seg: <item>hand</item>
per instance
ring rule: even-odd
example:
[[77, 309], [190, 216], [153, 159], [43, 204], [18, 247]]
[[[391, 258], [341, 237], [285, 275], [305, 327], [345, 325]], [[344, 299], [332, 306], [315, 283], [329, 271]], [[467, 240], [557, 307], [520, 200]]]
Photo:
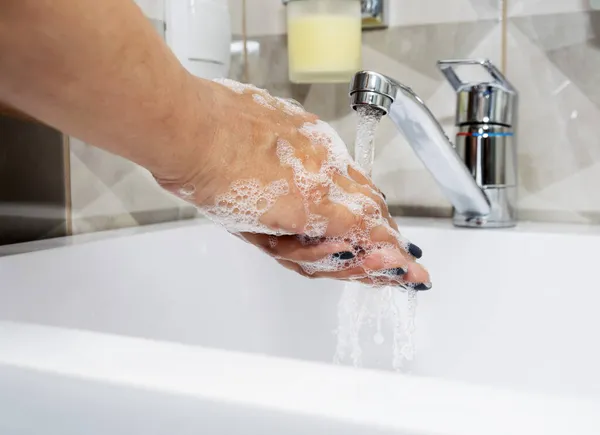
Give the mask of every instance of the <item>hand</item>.
[[205, 103], [196, 146], [191, 148], [186, 161], [181, 163], [181, 175], [174, 178], [158, 180], [165, 188], [194, 204], [205, 214], [228, 230], [272, 256], [285, 267], [308, 277], [356, 280], [373, 285], [401, 285], [423, 290], [430, 288], [428, 272], [416, 262], [421, 250], [401, 237], [394, 221], [390, 216], [382, 194], [352, 160], [344, 143], [331, 127], [291, 102], [273, 97], [263, 90], [229, 80], [218, 83], [201, 81], [202, 99]]

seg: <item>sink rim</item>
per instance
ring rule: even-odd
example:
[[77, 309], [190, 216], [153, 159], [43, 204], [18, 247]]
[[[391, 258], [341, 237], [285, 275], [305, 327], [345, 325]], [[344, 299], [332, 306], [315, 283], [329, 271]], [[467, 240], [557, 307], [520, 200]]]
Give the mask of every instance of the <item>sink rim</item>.
[[407, 433], [461, 435], [516, 433], [514, 427], [521, 427], [525, 433], [562, 434], [566, 432], [581, 434], [596, 434], [600, 428], [600, 400], [578, 399], [478, 386], [454, 381], [412, 376], [366, 369], [358, 370], [348, 367], [259, 355], [100, 333], [29, 324], [0, 321], [0, 367], [5, 366], [126, 387], [140, 388], [160, 394], [175, 394], [212, 400], [225, 404], [230, 403], [270, 409], [274, 411], [348, 422]]

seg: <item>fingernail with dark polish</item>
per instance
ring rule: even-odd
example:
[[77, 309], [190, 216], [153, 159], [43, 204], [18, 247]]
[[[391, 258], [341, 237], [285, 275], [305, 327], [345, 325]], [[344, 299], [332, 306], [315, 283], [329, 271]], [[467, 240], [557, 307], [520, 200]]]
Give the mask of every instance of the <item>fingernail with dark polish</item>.
[[352, 252], [348, 251], [343, 251], [345, 252], [340, 252], [333, 254], [332, 253], [332, 257], [335, 259], [342, 260], [349, 260], [355, 258], [355, 256]]
[[386, 196], [382, 191], [381, 194], [384, 200], [387, 201], [387, 197]]
[[381, 271], [387, 275], [396, 276], [401, 276], [407, 273], [407, 270], [399, 267], [398, 268], [388, 269]]
[[432, 284], [430, 283], [418, 283], [420, 284], [416, 284], [409, 286], [413, 289], [417, 291], [424, 291], [429, 290], [432, 288]]
[[408, 247], [408, 252], [417, 259], [422, 257], [422, 250], [417, 245], [410, 243]]

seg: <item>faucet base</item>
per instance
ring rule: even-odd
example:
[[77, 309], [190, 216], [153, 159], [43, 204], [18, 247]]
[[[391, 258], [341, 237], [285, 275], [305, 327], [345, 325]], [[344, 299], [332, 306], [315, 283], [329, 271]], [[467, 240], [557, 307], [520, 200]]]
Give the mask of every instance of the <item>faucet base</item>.
[[469, 217], [461, 215], [455, 215], [453, 218], [453, 225], [457, 227], [466, 228], [509, 228], [514, 227], [518, 224], [516, 220], [510, 221], [490, 221], [485, 217], [477, 216]]
[[491, 206], [491, 210], [490, 214], [485, 216], [470, 214], [464, 214], [454, 211], [453, 220], [453, 224], [458, 227], [477, 228], [509, 228], [517, 225], [517, 211], [515, 207], [517, 191], [516, 186], [487, 186], [482, 189], [486, 195]]

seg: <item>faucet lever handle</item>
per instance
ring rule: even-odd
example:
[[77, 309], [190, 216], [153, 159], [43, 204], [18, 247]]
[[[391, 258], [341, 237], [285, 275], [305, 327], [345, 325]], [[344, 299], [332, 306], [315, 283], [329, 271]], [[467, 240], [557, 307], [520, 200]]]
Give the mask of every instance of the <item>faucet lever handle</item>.
[[455, 90], [458, 91], [467, 83], [461, 81], [461, 80], [456, 73], [454, 67], [461, 65], [480, 65], [486, 69], [493, 79], [507, 91], [512, 93], [516, 93], [516, 90], [495, 65], [488, 59], [456, 59], [454, 60], [441, 60], [436, 63], [438, 67]]

